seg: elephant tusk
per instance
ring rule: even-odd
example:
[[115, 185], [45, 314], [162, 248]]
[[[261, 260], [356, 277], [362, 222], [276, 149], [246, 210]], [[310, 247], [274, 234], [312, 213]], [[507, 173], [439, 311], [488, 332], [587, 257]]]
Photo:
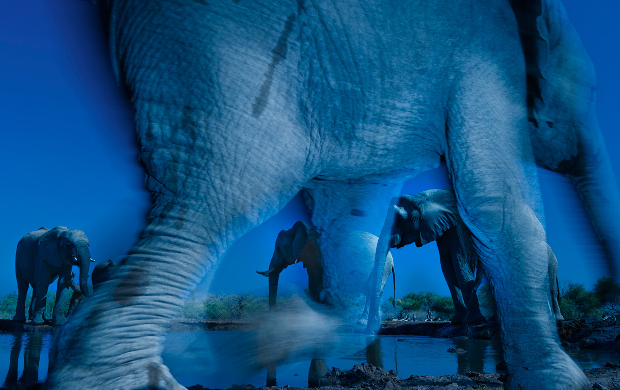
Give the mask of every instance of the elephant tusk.
[[90, 261], [91, 262], [95, 262], [95, 260], [91, 258]]
[[73, 256], [73, 260], [76, 262], [78, 262], [78, 260], [76, 256]]

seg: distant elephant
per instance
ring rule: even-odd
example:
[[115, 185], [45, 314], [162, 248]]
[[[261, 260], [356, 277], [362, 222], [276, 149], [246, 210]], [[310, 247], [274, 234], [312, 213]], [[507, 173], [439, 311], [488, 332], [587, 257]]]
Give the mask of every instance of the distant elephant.
[[[279, 277], [281, 272], [290, 265], [301, 262], [308, 273], [309, 296], [313, 301], [323, 303], [325, 299], [321, 297], [323, 286], [323, 259], [319, 245], [317, 233], [314, 227], [309, 227], [302, 221], [297, 221], [291, 229], [281, 230], [277, 237], [273, 254], [268, 271], [257, 271], [258, 274], [269, 277], [269, 309], [276, 307], [276, 301]], [[357, 277], [360, 288], [371, 288], [370, 279], [371, 268], [364, 270], [358, 270], [358, 274], [350, 274], [352, 278]], [[395, 289], [395, 277], [392, 256], [388, 254], [382, 282], [383, 289], [391, 272], [394, 280], [394, 291]], [[369, 304], [367, 292], [364, 311], [361, 318], [367, 317]], [[369, 239], [376, 244], [377, 238]], [[358, 232], [358, 234], [366, 235], [368, 233]], [[359, 248], [363, 251], [371, 248]]]
[[[452, 190], [442, 190], [432, 189], [413, 195], [402, 195], [392, 199], [393, 208], [387, 212], [394, 214], [386, 216], [386, 223], [392, 223], [389, 248], [399, 248], [414, 243], [418, 248], [436, 240], [440, 256], [441, 268], [451, 293], [456, 312], [452, 319], [453, 323], [474, 323], [487, 321], [480, 311], [476, 290], [481, 282], [483, 273], [479, 257], [474, 248], [471, 233], [458, 214], [456, 197]], [[563, 320], [558, 302], [557, 260], [551, 248], [547, 245], [549, 278], [551, 305], [557, 320]]]
[[439, 251], [441, 268], [452, 297], [455, 308], [455, 314], [451, 320], [454, 323], [474, 323], [485, 322], [486, 318], [481, 314], [476, 291], [480, 281], [482, 273], [479, 264], [479, 258], [473, 246], [470, 233], [458, 214], [456, 200], [453, 192], [448, 190], [429, 190], [413, 195], [402, 195], [396, 198], [394, 209], [389, 211], [395, 213], [391, 233], [390, 248], [401, 248], [412, 243], [420, 247], [435, 240]]
[[548, 258], [536, 164], [571, 177], [586, 205], [606, 253], [609, 270], [620, 264], [620, 197], [596, 119], [594, 69], [559, 0], [292, 1], [100, 0], [107, 29], [113, 70], [130, 97], [135, 118], [139, 158], [146, 171], [145, 184], [153, 199], [142, 234], [112, 277], [58, 333], [54, 352], [58, 364], [47, 377], [49, 388], [122, 388], [155, 387], [181, 389], [161, 360], [159, 343], [186, 298], [234, 241], [278, 212], [302, 189], [323, 256], [323, 289], [326, 301], [346, 309], [360, 294], [360, 285], [349, 274], [375, 263], [368, 330], [376, 332], [388, 243], [379, 239], [380, 263], [371, 254], [350, 262], [357, 248], [373, 246], [385, 218], [385, 206], [399, 193], [403, 183], [445, 162], [457, 198], [459, 214], [473, 235], [475, 248], [494, 289], [504, 356], [509, 368], [507, 388], [582, 388], [590, 382], [559, 344], [553, 313], [539, 303], [546, 302]]
[[26, 296], [29, 285], [33, 288], [32, 300], [30, 311], [32, 323], [39, 324], [44, 322], [43, 316], [45, 309], [48, 286], [58, 277], [56, 299], [53, 312], [52, 323], [61, 325], [66, 320], [64, 310], [68, 296], [68, 290], [72, 281], [71, 266], [78, 266], [80, 271], [79, 286], [84, 295], [89, 296], [87, 281], [89, 274], [89, 266], [92, 261], [89, 249], [89, 240], [82, 230], [75, 229], [71, 230], [65, 227], [58, 226], [51, 229], [42, 228], [27, 234], [18, 242], [15, 260], [15, 266], [18, 289], [18, 296], [16, 312], [13, 321], [26, 321], [25, 306]]

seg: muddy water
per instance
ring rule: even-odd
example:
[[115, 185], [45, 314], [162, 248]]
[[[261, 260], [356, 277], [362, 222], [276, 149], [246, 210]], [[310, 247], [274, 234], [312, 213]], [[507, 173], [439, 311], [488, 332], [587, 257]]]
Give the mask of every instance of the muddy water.
[[[490, 341], [439, 339], [416, 336], [381, 336], [373, 340], [363, 335], [341, 334], [328, 345], [317, 346], [311, 350], [301, 351], [274, 365], [263, 366], [255, 361], [256, 351], [251, 332], [231, 331], [194, 331], [168, 334], [164, 342], [163, 360], [180, 384], [188, 386], [200, 384], [214, 388], [227, 388], [235, 384], [272, 385], [307, 386], [312, 383], [312, 375], [321, 375], [333, 366], [348, 370], [356, 363], [368, 362], [386, 369], [396, 371], [402, 379], [413, 375], [442, 375], [472, 371], [495, 372], [495, 366], [500, 360], [499, 346]], [[19, 382], [24, 387], [47, 378], [48, 356], [54, 338], [48, 333], [0, 333], [0, 380], [7, 384]], [[588, 350], [567, 351], [583, 369], [603, 366], [607, 362], [620, 364], [620, 354]], [[458, 352], [448, 352], [449, 348]]]

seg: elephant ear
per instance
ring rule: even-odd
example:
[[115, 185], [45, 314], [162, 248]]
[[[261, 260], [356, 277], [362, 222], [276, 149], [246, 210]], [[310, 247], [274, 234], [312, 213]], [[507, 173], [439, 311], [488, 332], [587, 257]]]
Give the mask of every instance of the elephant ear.
[[306, 224], [302, 220], [295, 223], [292, 229], [294, 235], [292, 244], [293, 258], [298, 259], [303, 249], [308, 242], [308, 229]]
[[46, 261], [51, 265], [55, 267], [62, 267], [62, 259], [59, 251], [58, 244], [58, 229], [51, 229], [46, 233], [39, 239], [38, 248], [38, 255], [40, 259]]
[[450, 228], [457, 226], [458, 222], [458, 217], [455, 209], [439, 203], [433, 202], [426, 202], [420, 209], [420, 232], [421, 244], [423, 245], [436, 240]]

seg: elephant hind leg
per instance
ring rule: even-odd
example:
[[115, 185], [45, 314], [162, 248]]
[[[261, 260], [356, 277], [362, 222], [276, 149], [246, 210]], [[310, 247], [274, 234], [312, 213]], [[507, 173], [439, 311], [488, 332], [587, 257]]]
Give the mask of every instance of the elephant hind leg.
[[21, 275], [20, 271], [17, 268], [16, 273], [18, 288], [18, 296], [15, 316], [13, 318], [14, 321], [25, 322], [26, 320], [25, 311], [25, 307], [26, 297], [28, 289], [29, 284]]

